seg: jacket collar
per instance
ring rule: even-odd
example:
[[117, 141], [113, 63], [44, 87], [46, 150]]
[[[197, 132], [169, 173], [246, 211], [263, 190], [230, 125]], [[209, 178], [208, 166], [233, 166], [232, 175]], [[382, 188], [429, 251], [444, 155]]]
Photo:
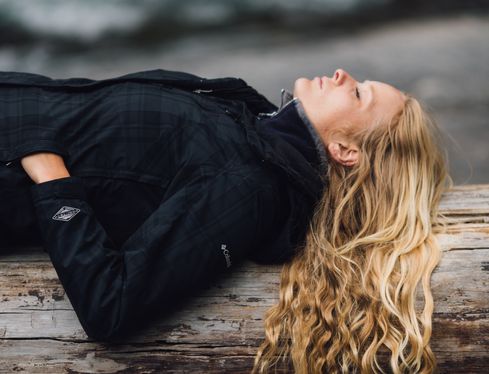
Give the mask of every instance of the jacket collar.
[[275, 135], [266, 130], [260, 125], [258, 117], [245, 110], [242, 114], [240, 120], [246, 132], [247, 141], [261, 159], [284, 175], [295, 188], [307, 195], [315, 201], [320, 198], [323, 189], [327, 182], [327, 173], [323, 173], [316, 167], [305, 160], [303, 154], [293, 146], [283, 139]]
[[[327, 158], [325, 148], [316, 130], [308, 118], [304, 110], [300, 101], [289, 94], [291, 99], [286, 102], [283, 99], [279, 110], [274, 112], [270, 115], [260, 117], [258, 122], [262, 129], [266, 130], [273, 134], [280, 137], [286, 141], [302, 154], [306, 161], [312, 165], [321, 173], [326, 173], [327, 169]], [[282, 90], [282, 97], [284, 97], [284, 90]]]

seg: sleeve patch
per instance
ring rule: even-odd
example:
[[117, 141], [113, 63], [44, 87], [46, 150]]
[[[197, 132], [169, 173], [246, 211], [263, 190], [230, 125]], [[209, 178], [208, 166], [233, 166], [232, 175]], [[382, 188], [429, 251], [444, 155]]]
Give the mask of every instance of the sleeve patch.
[[64, 221], [66, 222], [69, 221], [80, 212], [80, 209], [72, 207], [67, 206], [63, 206], [58, 210], [52, 218], [53, 220]]

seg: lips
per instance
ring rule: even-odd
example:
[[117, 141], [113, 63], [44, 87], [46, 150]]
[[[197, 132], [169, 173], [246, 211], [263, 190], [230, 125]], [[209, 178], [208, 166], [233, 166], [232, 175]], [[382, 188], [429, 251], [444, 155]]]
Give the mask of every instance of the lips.
[[314, 80], [317, 80], [320, 88], [322, 88], [322, 79], [319, 77], [315, 77]]

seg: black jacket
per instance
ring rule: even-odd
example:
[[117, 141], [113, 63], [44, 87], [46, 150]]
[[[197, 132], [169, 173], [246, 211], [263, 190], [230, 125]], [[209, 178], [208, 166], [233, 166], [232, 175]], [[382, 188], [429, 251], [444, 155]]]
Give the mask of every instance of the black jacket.
[[[248, 258], [260, 262], [277, 263], [289, 260], [303, 240], [309, 219], [326, 182], [315, 164], [308, 162], [297, 148], [259, 124], [259, 113], [275, 111], [276, 107], [242, 80], [235, 78], [206, 79], [186, 73], [156, 70], [98, 81], [79, 79], [54, 80], [39, 75], [23, 73], [0, 73], [0, 231], [0, 239], [5, 245], [42, 243], [50, 258], [84, 329], [93, 338], [105, 340], [127, 333], [152, 314], [171, 309], [172, 301], [209, 284], [216, 275]], [[49, 151], [62, 155], [72, 176], [34, 185], [20, 166], [21, 157], [38, 151]]]

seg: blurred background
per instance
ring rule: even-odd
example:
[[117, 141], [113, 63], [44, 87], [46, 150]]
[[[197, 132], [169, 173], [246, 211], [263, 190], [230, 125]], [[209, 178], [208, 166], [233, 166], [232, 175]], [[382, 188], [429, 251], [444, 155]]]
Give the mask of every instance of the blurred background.
[[56, 78], [79, 77], [102, 79], [137, 71], [159, 68], [186, 71], [209, 78], [228, 76], [241, 77], [275, 103], [280, 101], [280, 88], [292, 89], [295, 79], [302, 76], [332, 75], [336, 68], [343, 67], [360, 81], [367, 79], [387, 82], [422, 99], [437, 120], [445, 135], [444, 142], [448, 150], [451, 172], [456, 184], [489, 183], [489, 0], [163, 0], [0, 0], [0, 70], [33, 72]]

